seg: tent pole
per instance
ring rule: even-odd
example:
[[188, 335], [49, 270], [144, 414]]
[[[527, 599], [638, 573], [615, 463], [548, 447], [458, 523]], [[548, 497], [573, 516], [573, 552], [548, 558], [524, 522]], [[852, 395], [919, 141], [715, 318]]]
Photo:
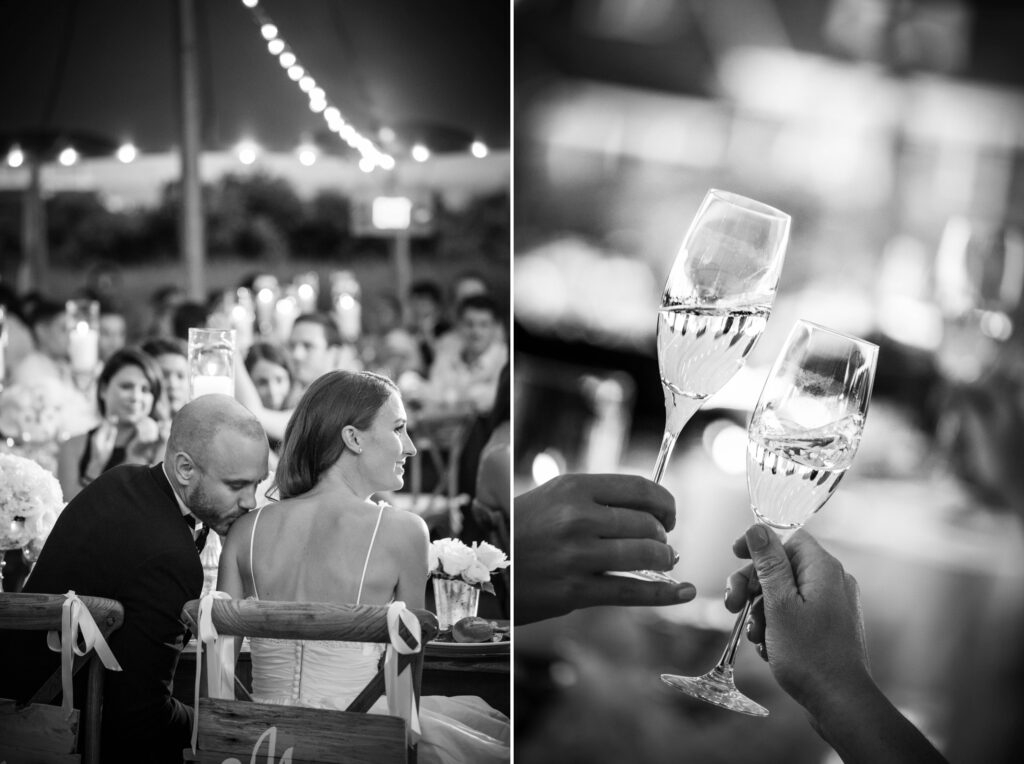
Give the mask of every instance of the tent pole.
[[201, 150], [199, 72], [196, 26], [195, 0], [178, 0], [180, 119], [181, 191], [180, 228], [180, 246], [185, 259], [189, 298], [204, 303], [206, 298], [205, 273], [205, 238], [199, 167], [199, 155]]

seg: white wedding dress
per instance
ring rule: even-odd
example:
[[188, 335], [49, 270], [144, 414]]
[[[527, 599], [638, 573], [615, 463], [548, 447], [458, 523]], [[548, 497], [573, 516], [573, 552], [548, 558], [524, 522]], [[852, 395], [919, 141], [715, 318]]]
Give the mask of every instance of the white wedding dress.
[[[252, 682], [252, 700], [263, 703], [344, 710], [375, 675], [385, 648], [383, 644], [327, 641], [251, 638]], [[420, 707], [421, 738], [418, 745], [418, 760], [425, 763], [452, 764], [488, 764], [492, 762], [509, 762], [509, 720], [476, 696], [430, 696], [421, 698]], [[360, 604], [363, 585], [384, 507], [382, 504], [364, 564], [356, 604]], [[386, 699], [380, 698], [370, 713], [388, 714]], [[250, 541], [250, 561], [252, 553], [252, 543], [259, 517], [257, 509]], [[258, 599], [258, 590], [253, 576], [254, 599]]]

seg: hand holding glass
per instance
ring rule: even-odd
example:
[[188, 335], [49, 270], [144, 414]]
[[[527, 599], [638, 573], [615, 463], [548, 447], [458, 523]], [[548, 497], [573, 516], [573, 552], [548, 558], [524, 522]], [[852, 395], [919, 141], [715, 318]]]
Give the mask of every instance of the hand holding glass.
[[[748, 426], [747, 478], [751, 507], [758, 521], [780, 532], [784, 538], [800, 527], [827, 502], [850, 466], [860, 442], [872, 389], [878, 349], [874, 344], [804, 321], [796, 322], [765, 384]], [[740, 693], [733, 682], [733, 665], [741, 629], [748, 616], [751, 604], [749, 600], [737, 619], [726, 648], [716, 666], [701, 678], [663, 674], [663, 681], [681, 691], [724, 708], [758, 716], [767, 716], [769, 711]]]
[[[668, 277], [658, 316], [657, 343], [660, 374], [666, 409], [666, 424], [652, 479], [660, 483], [679, 433], [708, 397], [718, 391], [735, 375], [762, 334], [769, 316], [788, 243], [790, 217], [781, 211], [739, 195], [712, 189], [707, 193], [685, 237]], [[676, 583], [673, 578], [657, 571], [636, 571], [632, 574], [643, 579]]]

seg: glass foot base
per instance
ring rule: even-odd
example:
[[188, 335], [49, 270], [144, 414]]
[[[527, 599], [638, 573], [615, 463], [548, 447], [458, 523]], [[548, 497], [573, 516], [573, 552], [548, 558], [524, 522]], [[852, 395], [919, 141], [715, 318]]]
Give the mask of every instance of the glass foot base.
[[661, 674], [662, 681], [674, 688], [691, 696], [726, 709], [754, 716], [767, 717], [770, 711], [747, 697], [736, 688], [733, 681], [731, 668], [728, 669], [715, 669], [702, 677], [689, 677], [667, 674]]
[[634, 571], [607, 571], [608, 575], [632, 578], [643, 581], [675, 584], [681, 583], [666, 573], [650, 570], [636, 570]]

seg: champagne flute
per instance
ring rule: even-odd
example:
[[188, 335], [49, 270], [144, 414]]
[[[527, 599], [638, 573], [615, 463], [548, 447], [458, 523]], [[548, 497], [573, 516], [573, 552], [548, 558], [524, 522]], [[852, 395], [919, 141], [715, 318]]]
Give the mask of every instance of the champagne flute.
[[[659, 368], [666, 409], [666, 423], [652, 479], [659, 484], [680, 432], [709, 396], [721, 389], [739, 370], [765, 328], [777, 288], [789, 236], [790, 216], [760, 202], [732, 193], [712, 189], [707, 192], [677, 254], [666, 284], [658, 315], [657, 341]], [[655, 571], [635, 571], [626, 574], [647, 580], [677, 583], [670, 575]]]
[[935, 358], [940, 370], [949, 380], [966, 383], [974, 382], [990, 369], [1003, 350], [1002, 345], [1013, 334], [1024, 290], [1024, 233], [1016, 227], [996, 225], [955, 215], [945, 225], [935, 260], [935, 300], [943, 316], [943, 338]]
[[[752, 510], [758, 522], [776, 530], [785, 540], [827, 502], [850, 466], [859, 445], [871, 394], [878, 350], [874, 344], [801, 320], [794, 326], [769, 375], [748, 426], [747, 480]], [[736, 688], [733, 678], [734, 659], [742, 627], [749, 614], [752, 600], [748, 601], [734, 624], [727, 646], [715, 667], [701, 678], [662, 674], [662, 681], [690, 695], [728, 709], [756, 716], [768, 716], [768, 710], [746, 697]]]

